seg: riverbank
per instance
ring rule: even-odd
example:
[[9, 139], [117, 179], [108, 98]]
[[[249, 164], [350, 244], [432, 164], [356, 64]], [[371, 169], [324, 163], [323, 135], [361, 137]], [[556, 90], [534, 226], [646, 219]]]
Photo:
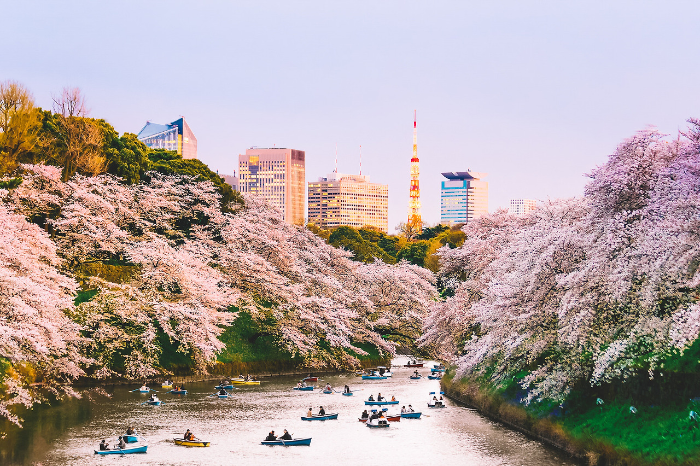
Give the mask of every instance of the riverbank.
[[683, 407], [673, 410], [651, 406], [642, 408], [642, 413], [632, 413], [628, 404], [609, 402], [605, 407], [594, 407], [586, 411], [570, 412], [559, 410], [558, 416], [550, 415], [544, 416], [509, 399], [496, 389], [472, 380], [453, 380], [454, 372], [448, 372], [441, 382], [442, 389], [448, 397], [477, 410], [482, 414], [509, 427], [563, 451], [583, 464], [593, 466], [687, 466], [700, 464], [700, 451], [695, 424], [683, 419], [687, 412]]

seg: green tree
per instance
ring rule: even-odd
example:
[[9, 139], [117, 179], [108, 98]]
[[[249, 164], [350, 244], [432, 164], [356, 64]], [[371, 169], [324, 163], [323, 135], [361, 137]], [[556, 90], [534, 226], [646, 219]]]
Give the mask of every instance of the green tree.
[[431, 244], [427, 241], [422, 240], [420, 241], [409, 242], [399, 253], [397, 258], [400, 260], [406, 260], [411, 263], [422, 267], [425, 265], [425, 261], [430, 245]]

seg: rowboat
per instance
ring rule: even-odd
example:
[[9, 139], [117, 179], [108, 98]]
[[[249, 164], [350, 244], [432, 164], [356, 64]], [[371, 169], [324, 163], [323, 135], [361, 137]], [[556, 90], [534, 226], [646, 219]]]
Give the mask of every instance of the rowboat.
[[441, 380], [442, 376], [440, 375], [429, 375], [426, 377], [430, 380]]
[[218, 398], [221, 399], [225, 399], [229, 397], [229, 396], [228, 392], [227, 394], [217, 394]]
[[293, 387], [293, 390], [304, 391], [313, 391], [315, 387], [313, 386], [308, 386], [306, 387]]
[[134, 435], [123, 435], [122, 437], [126, 444], [127, 443], [134, 443], [138, 441], [138, 436]]
[[210, 446], [210, 442], [206, 441], [196, 440], [187, 440], [179, 438], [174, 438], [173, 440], [176, 445], [179, 445], [191, 447], [206, 447]]
[[379, 418], [381, 419], [377, 419], [370, 421], [369, 420], [366, 424], [367, 427], [374, 428], [387, 428], [390, 426], [387, 420], [383, 419]]
[[420, 375], [416, 376], [410, 376], [409, 378], [412, 380], [417, 380], [422, 378], [422, 376]]
[[435, 367], [430, 369], [431, 371], [431, 373], [444, 373], [446, 369], [444, 368]]
[[392, 401], [367, 401], [368, 400], [364, 401], [365, 406], [366, 405], [394, 405], [399, 403], [399, 401], [398, 400]]
[[282, 440], [266, 441], [262, 441], [261, 444], [264, 445], [269, 445], [273, 446], [274, 445], [289, 446], [306, 445], [310, 445], [311, 441], [311, 438], [306, 438], [302, 439]]
[[409, 361], [409, 363], [404, 365], [404, 367], [410, 367], [408, 368], [415, 367], [423, 367], [423, 363], [419, 363], [415, 362], [411, 363]]
[[134, 447], [130, 448], [120, 449], [119, 448], [110, 450], [94, 450], [95, 454], [105, 455], [114, 454], [121, 454], [119, 455], [138, 453], [147, 453], [147, 444], [142, 446]]
[[149, 388], [145, 389], [147, 390], [138, 389], [137, 391], [140, 393], [148, 393], [152, 390]]
[[308, 376], [301, 380], [308, 382], [316, 382], [318, 381], [318, 377], [314, 376]]
[[388, 378], [386, 376], [368, 375], [362, 375], [362, 380], [383, 380]]
[[443, 403], [439, 402], [438, 403], [434, 403], [432, 404], [428, 403], [428, 407], [431, 408], [444, 408], [448, 407]]
[[367, 422], [368, 420], [368, 418], [358, 418], [358, 421], [361, 422]]
[[334, 393], [333, 390], [328, 390], [324, 389], [322, 392], [325, 394], [330, 394]]
[[400, 422], [401, 417], [400, 414], [395, 414], [397, 415], [387, 415], [386, 418], [389, 422]]
[[221, 385], [215, 386], [215, 389], [220, 390], [222, 389], [229, 390], [233, 389], [233, 385], [229, 384], [227, 385]]
[[260, 381], [254, 380], [244, 381], [246, 380], [239, 381], [235, 380], [231, 383], [238, 385], [260, 385]]
[[401, 413], [400, 417], [401, 416], [403, 418], [416, 419], [420, 418], [420, 417], [422, 413], [420, 412], [411, 412], [407, 413]]
[[332, 414], [320, 415], [314, 415], [310, 417], [303, 416], [302, 415], [301, 420], [307, 421], [318, 420], [324, 421], [322, 420], [328, 420], [337, 419], [338, 417], [338, 413], [330, 413]]
[[160, 386], [165, 389], [169, 388], [172, 388], [173, 386], [172, 384], [168, 384], [164, 383]]
[[377, 371], [380, 373], [378, 374], [384, 376], [388, 377], [392, 377], [393, 374], [392, 373], [386, 366], [377, 366]]
[[171, 390], [167, 393], [169, 393], [177, 395], [185, 395], [187, 394], [187, 390], [182, 389], [180, 390]]
[[343, 392], [342, 395], [345, 396], [353, 396], [353, 392]]
[[160, 406], [162, 403], [162, 401], [160, 400], [147, 400], [145, 403], [152, 406]]

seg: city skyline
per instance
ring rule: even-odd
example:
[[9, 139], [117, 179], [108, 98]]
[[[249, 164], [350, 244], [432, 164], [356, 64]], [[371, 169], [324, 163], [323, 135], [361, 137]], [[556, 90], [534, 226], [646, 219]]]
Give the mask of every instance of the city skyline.
[[[388, 1], [375, 5], [308, 3], [301, 6], [281, 3], [187, 5], [186, 28], [177, 1], [168, 8], [134, 2], [85, 4], [71, 1], [4, 4], [3, 13], [14, 19], [5, 26], [11, 44], [4, 52], [0, 78], [17, 80], [33, 91], [37, 105], [51, 109], [51, 98], [65, 86], [81, 87], [93, 117], [107, 119], [120, 132], [138, 132], [144, 121], [168, 122], [184, 114], [198, 138], [198, 158], [220, 173], [234, 172], [238, 153], [249, 147], [301, 147], [307, 154], [307, 181], [328, 173], [338, 145], [338, 171], [345, 173], [359, 173], [359, 148], [362, 144], [363, 173], [384, 176], [392, 194], [389, 203], [389, 231], [406, 218], [411, 148], [411, 119], [414, 108], [420, 113], [421, 202], [423, 219], [432, 225], [440, 220], [440, 173], [469, 167], [489, 174], [490, 210], [508, 207], [511, 198], [545, 200], [582, 195], [587, 173], [604, 162], [622, 140], [651, 124], [673, 137], [700, 108], [700, 96], [695, 90], [700, 64], [687, 58], [695, 56], [693, 45], [700, 40], [700, 5], [683, 2], [661, 5], [635, 2], [561, 2], [478, 4], [450, 1], [437, 5]], [[174, 72], [150, 54], [140, 54], [145, 44], [162, 44], [170, 36], [179, 36], [176, 52], [188, 61]], [[80, 29], [58, 29], [56, 24], [69, 24], [77, 17], [83, 19]], [[47, 42], [36, 30], [53, 31]], [[295, 24], [295, 34], [287, 34], [289, 24]]]

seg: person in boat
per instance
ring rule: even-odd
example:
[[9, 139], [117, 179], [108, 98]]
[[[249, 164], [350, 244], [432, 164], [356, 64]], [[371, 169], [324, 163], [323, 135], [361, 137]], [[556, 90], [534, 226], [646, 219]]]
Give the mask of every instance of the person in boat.
[[373, 396], [371, 393], [368, 399], [368, 401], [375, 401]]
[[300, 382], [297, 383], [297, 388], [302, 388], [302, 383]]
[[345, 385], [344, 388], [344, 393], [351, 393], [350, 389], [348, 385]]
[[142, 391], [149, 391], [149, 389], [145, 384], [141, 386], [139, 390]]
[[391, 402], [396, 401], [395, 396], [392, 396], [391, 401], [393, 401]]
[[324, 409], [323, 406], [320, 406], [319, 412], [319, 416], [325, 416], [325, 414], [326, 414]]
[[402, 406], [401, 410], [401, 414], [404, 414], [408, 412], [405, 406]]
[[99, 445], [100, 452], [101, 451], [105, 451], [110, 449], [109, 447], [109, 443], [106, 442], [106, 439], [103, 439]]
[[307, 412], [307, 417], [313, 417], [313, 415], [312, 408], [310, 407]]
[[419, 374], [417, 370], [415, 370], [414, 373], [414, 377], [419, 377]]
[[187, 429], [183, 436], [184, 441], [185, 440], [190, 440], [188, 439], [192, 436], [193, 438], [193, 435], [190, 430], [191, 429]]
[[277, 438], [274, 433], [274, 429], [273, 431], [272, 429], [265, 439], [265, 441], [273, 441], [277, 440]]
[[369, 415], [366, 409], [362, 412], [361, 417], [361, 419], [366, 419], [370, 416]]
[[119, 436], [118, 443], [117, 445], [119, 449], [123, 449], [126, 447], [126, 443], [123, 437], [121, 436]]
[[369, 418], [370, 421], [375, 420], [379, 418], [379, 416], [376, 411], [377, 410], [373, 410], [372, 413]]
[[407, 409], [407, 413], [408, 412], [412, 413], [415, 412], [413, 408], [412, 409], [412, 405], [409, 404]]
[[327, 383], [326, 387], [325, 388], [326, 391], [332, 391], [332, 385], [331, 387], [330, 383]]
[[377, 399], [377, 401], [381, 401], [380, 402], [385, 400], [385, 398], [380, 394], [382, 393], [379, 393]]
[[134, 427], [129, 426], [126, 430], [126, 434], [131, 436], [132, 435], [133, 435], [137, 432], [132, 428]]
[[227, 394], [226, 390], [222, 388], [221, 390], [220, 388], [219, 395], [225, 395]]
[[185, 440], [190, 441], [194, 441], [196, 438], [192, 432], [189, 432], [185, 438]]
[[284, 431], [283, 435], [278, 438], [281, 440], [292, 440], [292, 437], [287, 430], [288, 429], [284, 429]]

